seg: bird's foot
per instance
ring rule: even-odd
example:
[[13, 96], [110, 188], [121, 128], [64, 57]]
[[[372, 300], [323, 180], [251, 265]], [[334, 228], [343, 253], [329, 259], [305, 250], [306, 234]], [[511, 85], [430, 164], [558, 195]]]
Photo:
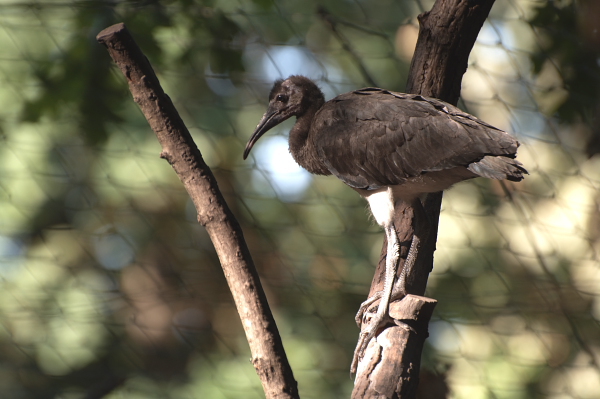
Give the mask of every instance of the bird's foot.
[[[355, 317], [356, 322], [361, 331], [357, 345], [355, 350], [351, 367], [351, 374], [355, 375], [358, 366], [358, 362], [362, 359], [370, 341], [381, 328], [394, 321], [389, 315], [389, 308], [381, 312], [378, 306], [376, 313], [374, 304], [381, 299], [384, 293], [383, 291], [378, 291], [361, 304], [360, 308]], [[391, 295], [390, 301], [395, 301], [401, 299], [407, 295], [404, 289], [396, 286]]]
[[[381, 299], [383, 295], [383, 291], [377, 291], [370, 297], [362, 303], [355, 317], [355, 321], [359, 328], [364, 324], [368, 322], [367, 318], [369, 317], [369, 311], [372, 310], [372, 305]], [[395, 284], [390, 298], [390, 302], [396, 301], [401, 299], [406, 296], [406, 292], [405, 287]]]
[[372, 294], [374, 295], [370, 297], [362, 303], [355, 317], [356, 324], [360, 328], [366, 322], [366, 318], [368, 314], [369, 308], [375, 303], [380, 300], [383, 294], [383, 291], [379, 291]]
[[[362, 325], [361, 331], [356, 348], [354, 352], [353, 358], [350, 370], [352, 375], [356, 374], [359, 361], [362, 359], [369, 343], [379, 330], [391, 321], [387, 308], [383, 311], [380, 309], [374, 314], [365, 310], [361, 316], [360, 321]], [[381, 293], [379, 293], [379, 298], [376, 298], [377, 294], [367, 300], [363, 305], [373, 299], [370, 304], [365, 305], [366, 310], [371, 304], [381, 297]]]

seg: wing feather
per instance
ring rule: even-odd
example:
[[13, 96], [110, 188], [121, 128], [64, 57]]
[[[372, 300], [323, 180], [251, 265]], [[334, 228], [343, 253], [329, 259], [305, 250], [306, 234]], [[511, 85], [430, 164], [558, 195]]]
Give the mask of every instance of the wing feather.
[[[309, 136], [318, 150], [318, 155], [331, 172], [346, 183], [355, 188], [374, 189], [384, 186], [401, 184], [408, 179], [425, 173], [455, 168], [461, 166], [466, 168], [487, 156], [514, 159], [519, 143], [505, 132], [461, 111], [456, 107], [438, 100], [420, 96], [391, 92], [380, 89], [369, 88], [341, 95], [326, 103], [316, 115]], [[494, 175], [493, 168], [507, 163], [486, 161], [482, 164], [469, 169], [473, 172], [482, 175]], [[480, 173], [485, 168], [487, 173]]]

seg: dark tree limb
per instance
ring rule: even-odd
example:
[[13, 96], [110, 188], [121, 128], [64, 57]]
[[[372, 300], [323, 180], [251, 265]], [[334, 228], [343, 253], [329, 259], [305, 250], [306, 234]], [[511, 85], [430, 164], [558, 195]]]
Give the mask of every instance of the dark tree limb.
[[139, 105], [162, 146], [161, 157], [169, 162], [186, 188], [198, 212], [198, 220], [207, 230], [215, 247], [241, 319], [252, 354], [252, 361], [261, 381], [267, 398], [299, 398], [296, 382], [284, 351], [280, 337], [257, 273], [238, 223], [226, 204], [215, 179], [170, 99], [164, 92], [149, 62], [123, 24], [117, 24], [98, 33], [97, 40], [106, 46], [112, 58], [126, 77], [135, 102]]
[[417, 44], [411, 64], [406, 90], [409, 93], [415, 93], [437, 98], [452, 104], [456, 105], [460, 96], [462, 77], [467, 69], [469, 55], [484, 22], [494, 4], [494, 0], [438, 0], [429, 12], [424, 13], [419, 16], [420, 30]]
[[[407, 399], [414, 398], [418, 382], [421, 353], [424, 341], [428, 335], [427, 328], [436, 301], [419, 296], [424, 294], [429, 274], [433, 268], [433, 256], [436, 244], [442, 193], [431, 193], [423, 203], [429, 220], [428, 235], [420, 249], [412, 275], [407, 277], [407, 290], [410, 295], [391, 304], [393, 322], [371, 341], [363, 359], [359, 364], [352, 398], [396, 398]], [[433, 97], [456, 105], [460, 94], [462, 77], [467, 68], [468, 58], [479, 32], [495, 0], [437, 0], [431, 10], [419, 16], [420, 31], [408, 78], [406, 92]], [[397, 210], [394, 222], [401, 245], [401, 262], [398, 273], [400, 273], [414, 232], [423, 227], [414, 225], [413, 210], [409, 207]], [[387, 246], [385, 241], [368, 297], [382, 290]], [[399, 331], [401, 324], [405, 329]]]

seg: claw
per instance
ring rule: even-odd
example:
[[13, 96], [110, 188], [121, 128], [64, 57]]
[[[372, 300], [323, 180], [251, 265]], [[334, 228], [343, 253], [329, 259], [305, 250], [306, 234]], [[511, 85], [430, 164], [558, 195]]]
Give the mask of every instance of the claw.
[[381, 299], [383, 292], [379, 291], [362, 303], [355, 317], [356, 324], [360, 328], [366, 322], [364, 318], [368, 312], [371, 305]]
[[362, 325], [363, 327], [360, 334], [354, 354], [350, 370], [352, 375], [356, 374], [359, 361], [363, 358], [365, 352], [371, 339], [377, 335], [375, 334], [391, 321], [389, 317], [387, 310], [384, 312], [380, 312], [378, 308], [378, 312], [369, 320], [366, 320], [368, 312], [365, 313], [365, 321]]

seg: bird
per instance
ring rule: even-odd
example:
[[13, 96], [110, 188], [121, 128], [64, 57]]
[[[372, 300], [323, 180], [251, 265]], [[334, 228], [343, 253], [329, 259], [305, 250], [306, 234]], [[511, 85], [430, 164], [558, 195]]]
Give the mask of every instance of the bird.
[[384, 285], [383, 290], [363, 303], [357, 315], [358, 323], [371, 304], [380, 299], [376, 312], [361, 332], [351, 366], [353, 375], [367, 345], [386, 321], [390, 300], [406, 295], [406, 279], [412, 272], [424, 233], [413, 235], [403, 268], [397, 278], [400, 248], [398, 237], [393, 222], [395, 209], [401, 205], [411, 206], [415, 211], [414, 218], [420, 218], [424, 225], [429, 224], [420, 200], [427, 194], [444, 190], [459, 182], [478, 177], [500, 180], [521, 181], [528, 172], [516, 158], [519, 142], [509, 134], [441, 100], [420, 95], [396, 92], [374, 87], [368, 87], [342, 94], [326, 102], [322, 92], [314, 81], [302, 75], [294, 75], [275, 81], [269, 94], [269, 105], [246, 145], [243, 156], [246, 160], [257, 140], [273, 127], [295, 115], [296, 121], [289, 133], [289, 151], [298, 164], [313, 175], [334, 175], [367, 200], [375, 220], [383, 229], [387, 238], [387, 250]]

